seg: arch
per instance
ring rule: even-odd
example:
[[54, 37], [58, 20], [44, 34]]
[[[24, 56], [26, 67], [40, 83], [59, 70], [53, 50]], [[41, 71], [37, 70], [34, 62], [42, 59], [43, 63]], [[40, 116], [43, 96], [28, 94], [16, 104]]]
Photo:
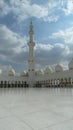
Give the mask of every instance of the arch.
[[68, 78], [69, 87], [71, 87], [71, 77]]

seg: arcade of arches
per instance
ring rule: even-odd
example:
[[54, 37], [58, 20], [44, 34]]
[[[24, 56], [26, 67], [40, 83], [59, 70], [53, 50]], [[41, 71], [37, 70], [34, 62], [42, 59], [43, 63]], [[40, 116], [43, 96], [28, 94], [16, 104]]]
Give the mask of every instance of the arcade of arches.
[[[50, 79], [46, 80], [36, 81], [35, 85], [33, 86], [36, 87], [72, 87], [73, 85], [73, 81], [71, 77], [67, 78], [55, 79]], [[0, 81], [0, 87], [29, 87], [28, 83], [25, 81]]]
[[0, 81], [0, 87], [5, 87], [3, 88], [8, 87], [28, 87], [28, 85], [26, 81], [11, 81], [13, 82], [9, 81]]
[[37, 81], [35, 85], [37, 87], [72, 87], [73, 85], [73, 81], [71, 77], [67, 78], [63, 78], [59, 79], [52, 79], [40, 81]]

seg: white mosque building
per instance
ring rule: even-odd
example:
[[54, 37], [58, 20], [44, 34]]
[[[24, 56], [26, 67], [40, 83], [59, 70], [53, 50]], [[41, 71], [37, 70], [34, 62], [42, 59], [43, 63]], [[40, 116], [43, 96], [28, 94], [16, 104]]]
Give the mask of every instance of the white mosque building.
[[29, 36], [29, 40], [28, 45], [29, 50], [28, 65], [28, 72], [25, 71], [21, 72], [20, 76], [16, 76], [15, 70], [11, 67], [8, 72], [8, 76], [7, 74], [6, 76], [2, 74], [2, 70], [0, 70], [0, 87], [34, 87], [32, 86], [37, 87], [63, 87], [67, 86], [68, 87], [72, 87], [73, 85], [73, 58], [70, 62], [68, 66], [68, 70], [66, 70], [64, 71], [62, 66], [59, 64], [55, 66], [55, 72], [53, 72], [48, 66], [45, 70], [41, 71], [42, 70], [36, 71], [35, 69], [35, 65], [34, 50], [35, 45], [34, 38], [34, 34], [32, 22], [30, 22]]

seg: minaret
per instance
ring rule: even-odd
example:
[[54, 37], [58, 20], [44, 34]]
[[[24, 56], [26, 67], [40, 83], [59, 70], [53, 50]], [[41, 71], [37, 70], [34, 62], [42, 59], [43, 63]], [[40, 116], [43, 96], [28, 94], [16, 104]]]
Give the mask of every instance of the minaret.
[[30, 87], [34, 86], [35, 80], [35, 71], [34, 58], [34, 48], [35, 44], [34, 39], [34, 34], [32, 22], [31, 20], [30, 25], [29, 36], [29, 40], [28, 44], [29, 50], [28, 63], [29, 69], [28, 67], [29, 80], [29, 87]]

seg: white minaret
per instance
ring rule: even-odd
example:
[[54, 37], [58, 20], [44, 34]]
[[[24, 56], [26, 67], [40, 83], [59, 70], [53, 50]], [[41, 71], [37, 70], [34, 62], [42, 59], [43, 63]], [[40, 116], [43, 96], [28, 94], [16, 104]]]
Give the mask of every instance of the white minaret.
[[35, 44], [33, 36], [34, 36], [33, 25], [32, 26], [32, 22], [31, 20], [30, 25], [29, 36], [29, 40], [28, 44], [29, 48], [29, 54], [28, 58], [29, 56], [28, 61], [28, 66], [30, 67], [28, 67], [29, 81], [29, 87], [30, 87], [34, 86], [35, 80], [35, 71], [34, 58], [34, 48]]

